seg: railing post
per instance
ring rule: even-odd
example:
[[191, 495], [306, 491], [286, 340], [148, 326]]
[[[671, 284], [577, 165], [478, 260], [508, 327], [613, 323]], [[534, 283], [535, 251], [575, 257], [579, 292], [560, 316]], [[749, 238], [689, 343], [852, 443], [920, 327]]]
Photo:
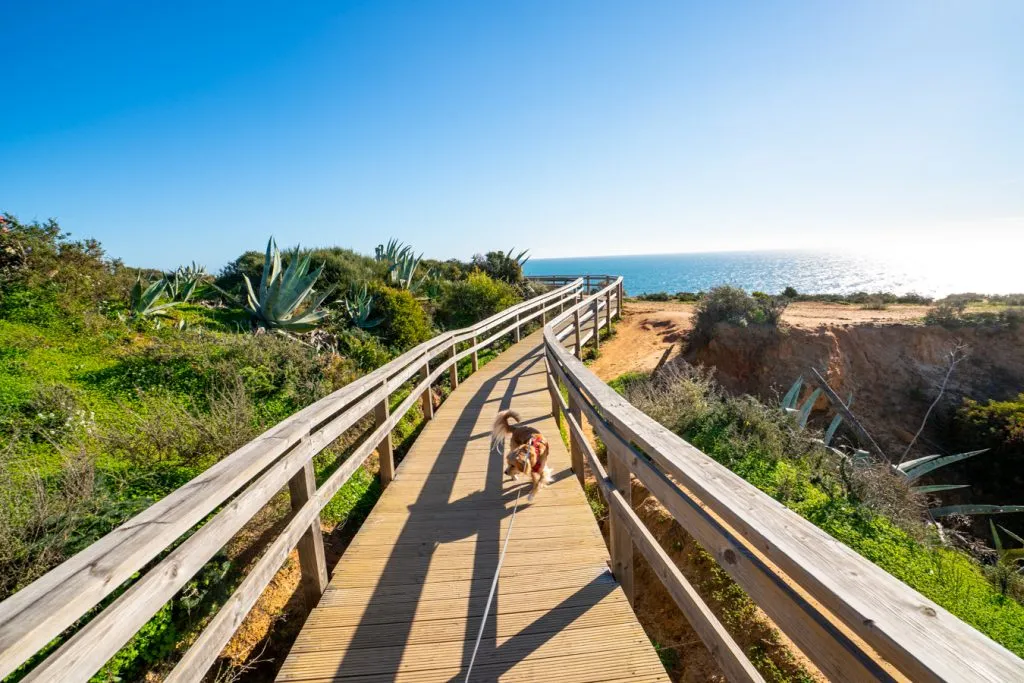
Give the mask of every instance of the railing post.
[[514, 331], [514, 339], [517, 344], [521, 339], [520, 325], [519, 322], [520, 318], [520, 314], [516, 312], [515, 320], [516, 318], [516, 325]]
[[545, 361], [547, 372], [547, 381], [551, 404], [552, 415], [558, 428], [561, 429], [562, 419], [561, 403], [559, 399], [559, 389], [556, 377], [552, 367], [553, 360], [551, 355], [546, 353], [545, 356]]
[[620, 281], [616, 289], [617, 295], [617, 309], [616, 314], [618, 319], [622, 320], [623, 300], [624, 293], [623, 288], [623, 283]]
[[[301, 586], [306, 608], [310, 611], [316, 607], [328, 584], [327, 570], [319, 514], [301, 537], [297, 545], [301, 575]], [[316, 486], [312, 459], [305, 463], [304, 467], [289, 480], [289, 490], [292, 510], [297, 511], [316, 495]]]
[[575, 357], [582, 360], [582, 346], [581, 341], [582, 335], [579, 311], [578, 308], [574, 310], [575, 340]]
[[588, 295], [589, 294], [591, 290], [591, 277], [589, 274], [585, 276], [585, 291]]
[[594, 316], [593, 329], [594, 339], [593, 341], [595, 354], [599, 353], [600, 347], [599, 337], [600, 327], [599, 302], [599, 298], [595, 298], [593, 306]]
[[[425, 420], [429, 420], [433, 418], [433, 406], [430, 383], [428, 383], [421, 396], [421, 405]], [[424, 364], [421, 376], [421, 381], [425, 381], [430, 377], [429, 359], [425, 357]]]
[[[633, 550], [632, 541], [625, 526], [626, 522], [614, 508], [609, 508], [609, 547], [612, 565], [612, 573], [621, 586], [629, 602], [633, 605]], [[607, 452], [608, 474], [617, 491], [622, 495], [627, 505], [631, 506], [631, 490], [630, 475], [625, 453], [620, 452], [618, 444], [607, 443]]]
[[[579, 444], [575, 433], [570, 425], [568, 429], [570, 440], [570, 446], [571, 466], [573, 471], [577, 477], [581, 486], [585, 485], [584, 457], [582, 446]], [[568, 405], [570, 414], [582, 431], [582, 410], [574, 398], [573, 392], [569, 392]]]
[[606, 299], [605, 303], [606, 307], [606, 326], [610, 334], [611, 331], [612, 309], [612, 301], [611, 290], [606, 291]]
[[472, 352], [472, 370], [474, 373], [478, 371], [479, 367], [478, 348], [477, 350], [478, 339], [475, 334], [472, 338], [473, 351]]
[[456, 344], [453, 342], [451, 349], [451, 354], [452, 364], [449, 370], [450, 384], [453, 391], [458, 387], [459, 381], [457, 362], [456, 358], [457, 354]]
[[[386, 487], [394, 478], [394, 467], [393, 448], [391, 430], [388, 430], [381, 440], [377, 448], [379, 460], [379, 470], [382, 489]], [[387, 394], [375, 407], [374, 412], [375, 426], [379, 426], [386, 422], [390, 414], [389, 396]]]

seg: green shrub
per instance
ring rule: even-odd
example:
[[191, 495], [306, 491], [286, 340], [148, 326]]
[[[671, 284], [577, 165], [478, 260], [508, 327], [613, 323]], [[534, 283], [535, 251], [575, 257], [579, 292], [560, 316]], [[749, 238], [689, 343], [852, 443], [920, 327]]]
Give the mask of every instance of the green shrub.
[[787, 299], [772, 296], [761, 293], [757, 297], [748, 295], [741, 289], [729, 286], [720, 286], [710, 290], [698, 304], [694, 316], [694, 326], [690, 339], [693, 344], [703, 344], [710, 340], [716, 325], [722, 323], [744, 326], [751, 324], [777, 326], [788, 303]]
[[377, 284], [374, 288], [374, 307], [377, 315], [382, 318], [381, 323], [371, 331], [387, 345], [398, 350], [405, 350], [415, 346], [429, 339], [434, 335], [429, 318], [423, 307], [413, 294], [407, 290], [400, 290]]
[[338, 352], [343, 356], [352, 360], [357, 368], [365, 372], [371, 371], [389, 362], [393, 356], [381, 343], [379, 339], [361, 329], [356, 328], [340, 332], [337, 336], [337, 344]]
[[517, 303], [521, 300], [515, 289], [505, 282], [493, 279], [486, 274], [478, 271], [473, 273], [465, 280], [445, 283], [440, 299], [436, 303], [435, 318], [446, 329], [457, 329], [469, 326]]
[[107, 258], [99, 242], [91, 240], [72, 241], [55, 220], [23, 224], [10, 214], [4, 214], [0, 219], [0, 318], [45, 324], [61, 321], [67, 313], [78, 314], [85, 308], [93, 308], [106, 299], [125, 299], [137, 272], [126, 268], [118, 261]]
[[476, 254], [473, 259], [473, 265], [493, 279], [498, 280], [514, 285], [522, 284], [525, 280], [522, 267], [528, 259], [525, 250], [515, 254], [513, 249], [507, 253], [501, 250], [488, 252], [484, 255]]

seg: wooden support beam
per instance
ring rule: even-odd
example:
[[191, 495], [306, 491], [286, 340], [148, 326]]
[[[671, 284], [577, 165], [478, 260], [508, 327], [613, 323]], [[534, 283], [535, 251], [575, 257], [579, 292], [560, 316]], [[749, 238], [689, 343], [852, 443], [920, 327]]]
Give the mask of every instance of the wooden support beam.
[[624, 291], [623, 283], [620, 281], [616, 289], [617, 303], [617, 311], [616, 311], [618, 319], [622, 319]]
[[[609, 548], [612, 565], [612, 572], [622, 587], [631, 606], [634, 600], [633, 581], [633, 547], [631, 538], [627, 527], [628, 521], [624, 516], [623, 511], [610, 509], [609, 520]], [[631, 506], [631, 488], [630, 473], [625, 454], [618, 443], [606, 443], [609, 476], [616, 489], [627, 506]]]
[[[583, 447], [580, 442], [580, 436], [576, 434], [570, 428], [569, 432], [570, 446], [570, 454], [572, 469], [582, 487], [585, 482], [585, 471], [583, 459]], [[570, 393], [569, 402], [569, 412], [578, 424], [582, 425], [582, 415], [580, 407]]]
[[611, 331], [612, 311], [612, 294], [610, 289], [606, 293], [605, 307], [606, 317], [605, 324], [610, 334]]
[[[301, 575], [301, 586], [306, 607], [310, 611], [316, 606], [327, 587], [328, 577], [319, 514], [317, 514], [300, 538], [297, 545]], [[292, 511], [297, 512], [309, 501], [316, 497], [316, 485], [312, 460], [308, 460], [300, 471], [289, 480], [289, 487]]]
[[599, 299], [595, 297], [593, 305], [593, 341], [595, 354], [599, 353], [600, 349], [600, 341], [599, 343], [600, 329]]
[[[393, 447], [391, 431], [389, 430], [382, 438], [377, 448], [379, 463], [379, 469], [382, 488], [386, 488], [389, 483], [394, 479], [394, 467]], [[379, 426], [385, 423], [390, 415], [389, 397], [385, 397], [374, 409], [375, 426]]]
[[557, 426], [561, 429], [562, 420], [561, 397], [557, 381], [549, 368], [547, 372], [547, 376], [548, 388], [551, 401], [551, 408], [553, 416]]
[[454, 343], [451, 348], [451, 353], [452, 363], [449, 369], [449, 374], [451, 389], [454, 390], [459, 386], [458, 364], [456, 359], [457, 353], [456, 346]]
[[475, 374], [479, 369], [479, 361], [477, 343], [478, 345], [478, 337], [474, 335], [472, 338], [473, 351], [472, 352], [472, 370]]
[[573, 313], [575, 332], [575, 355], [577, 359], [582, 359], [582, 341], [581, 343], [582, 334], [579, 310], [575, 309]]
[[[430, 383], [428, 383], [421, 396], [421, 405], [425, 420], [429, 420], [434, 417], [433, 406]], [[420, 376], [422, 381], [428, 380], [430, 375], [429, 360], [425, 359], [422, 371]]]
[[521, 339], [521, 331], [519, 321], [521, 316], [517, 313], [515, 317], [516, 323], [514, 330], [514, 339], [517, 344]]

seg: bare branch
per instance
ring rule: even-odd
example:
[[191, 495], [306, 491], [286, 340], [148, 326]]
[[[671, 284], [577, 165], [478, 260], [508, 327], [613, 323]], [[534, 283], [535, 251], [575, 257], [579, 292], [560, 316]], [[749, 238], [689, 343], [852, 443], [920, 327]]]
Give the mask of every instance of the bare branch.
[[947, 370], [939, 387], [938, 394], [929, 407], [917, 431], [900, 458], [897, 465], [902, 464], [909, 454], [914, 445], [923, 431], [932, 412], [943, 396], [951, 376], [956, 368], [968, 356], [968, 346], [958, 339], [947, 354], [948, 360]]

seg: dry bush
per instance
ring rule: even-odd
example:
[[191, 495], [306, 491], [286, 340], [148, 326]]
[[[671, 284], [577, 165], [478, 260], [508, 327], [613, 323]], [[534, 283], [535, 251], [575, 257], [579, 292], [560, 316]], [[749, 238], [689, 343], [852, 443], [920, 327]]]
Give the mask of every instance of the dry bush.
[[60, 471], [49, 478], [37, 469], [22, 471], [9, 461], [0, 463], [0, 599], [4, 599], [77, 551], [89, 529], [82, 524], [102, 509], [102, 496], [98, 494], [94, 459], [84, 446], [78, 444], [60, 451]]
[[100, 438], [110, 452], [135, 465], [149, 467], [158, 464], [173, 464], [196, 468], [204, 468], [229, 454], [252, 439], [258, 431], [255, 409], [241, 379], [235, 378], [213, 389], [204, 400], [206, 410], [184, 405], [179, 399], [157, 391], [143, 393], [134, 410], [125, 405], [123, 421], [104, 430]]

